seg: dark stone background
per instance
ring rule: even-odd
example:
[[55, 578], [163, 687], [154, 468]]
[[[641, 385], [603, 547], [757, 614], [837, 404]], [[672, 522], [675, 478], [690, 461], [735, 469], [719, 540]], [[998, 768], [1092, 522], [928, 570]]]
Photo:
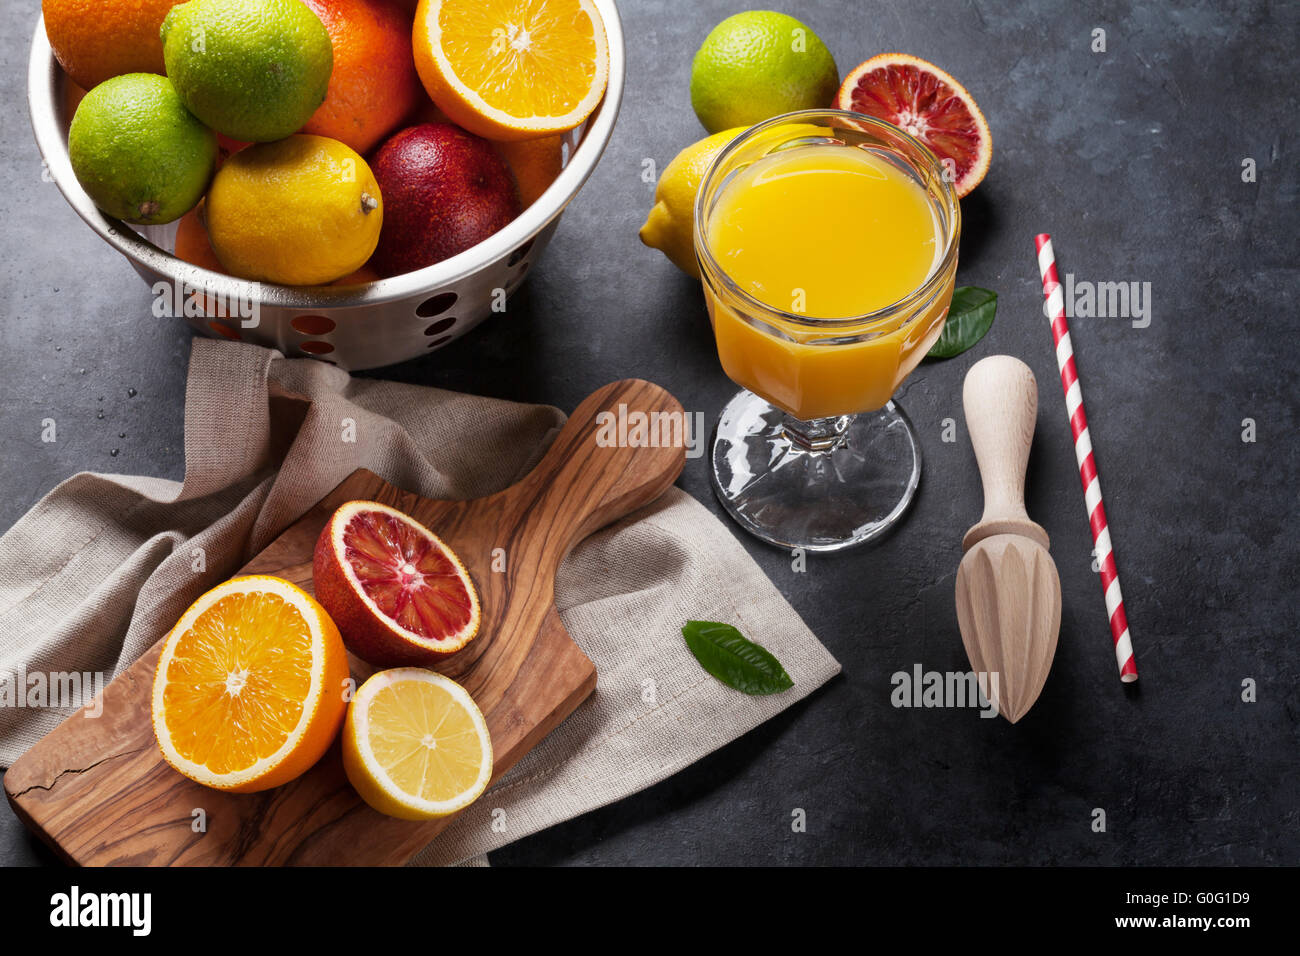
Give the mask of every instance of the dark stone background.
[[[843, 72], [875, 53], [902, 49], [937, 62], [963, 81], [984, 108], [996, 140], [990, 176], [966, 203], [960, 281], [997, 290], [1000, 313], [987, 339], [964, 357], [919, 368], [900, 393], [923, 443], [926, 468], [917, 503], [900, 530], [879, 546], [812, 560], [799, 575], [785, 553], [746, 539], [750, 552], [844, 666], [840, 678], [751, 734], [648, 791], [513, 845], [493, 856], [496, 864], [1031, 863], [1300, 864], [1297, 742], [1297, 532], [1296, 270], [1295, 55], [1299, 6], [1285, 3], [784, 2], [828, 42]], [[741, 3], [624, 0], [629, 66], [626, 102], [610, 149], [509, 312], [444, 350], [381, 375], [570, 409], [598, 384], [631, 374], [660, 382], [711, 422], [734, 389], [718, 367], [698, 287], [635, 237], [653, 192], [640, 178], [643, 157], [660, 167], [702, 132], [688, 104], [689, 59], [707, 31]], [[183, 388], [190, 331], [149, 317], [146, 285], [79, 221], [42, 174], [25, 107], [25, 69], [38, 0], [6, 2], [0, 56], [0, 264], [2, 529], [61, 480], [82, 469], [181, 477]], [[965, 670], [952, 597], [961, 533], [979, 517], [981, 493], [959, 403], [963, 374], [976, 359], [1001, 351], [1024, 358], [1040, 379], [1040, 422], [1029, 474], [1029, 512], [1050, 532], [1065, 598], [1056, 664], [1038, 703], [1019, 725], [979, 719], [973, 711], [893, 709], [889, 675], [913, 667]], [[1061, 270], [1092, 281], [1150, 281], [1155, 302], [1149, 329], [1118, 319], [1075, 319], [1073, 331], [1142, 680], [1128, 689], [1118, 682], [1035, 264], [1033, 235], [1053, 232]], [[51, 860], [6, 808], [0, 811], [0, 863]], [[690, 462], [680, 485], [715, 509], [702, 459]], [[61, 427], [57, 445], [39, 443], [39, 420], [54, 413]], [[1258, 682], [1258, 703], [1241, 702], [1242, 679]], [[957, 419], [958, 441], [942, 443], [940, 422]], [[807, 833], [790, 832], [794, 807], [807, 811]], [[1090, 52], [1095, 27], [1106, 29], [1107, 53]], [[1258, 182], [1242, 183], [1243, 158], [1257, 161]], [[1093, 807], [1107, 811], [1106, 833], [1090, 830]], [[1241, 441], [1243, 418], [1257, 422], [1257, 442]]]

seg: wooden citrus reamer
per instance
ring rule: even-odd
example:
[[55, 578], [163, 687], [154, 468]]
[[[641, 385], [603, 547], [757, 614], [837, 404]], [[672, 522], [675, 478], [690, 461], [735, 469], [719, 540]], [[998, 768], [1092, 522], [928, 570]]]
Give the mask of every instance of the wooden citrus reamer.
[[1024, 480], [1037, 414], [1037, 385], [1031, 369], [1011, 356], [990, 356], [975, 364], [967, 374], [962, 395], [965, 415], [984, 490], [984, 510], [980, 521], [968, 530], [963, 539], [964, 555], [956, 577], [956, 601], [959, 625], [966, 652], [975, 673], [988, 675], [986, 693], [991, 703], [1013, 724], [1035, 703], [1047, 678], [1058, 640], [1061, 611], [1061, 589], [1045, 530], [1029, 518], [1024, 505]]

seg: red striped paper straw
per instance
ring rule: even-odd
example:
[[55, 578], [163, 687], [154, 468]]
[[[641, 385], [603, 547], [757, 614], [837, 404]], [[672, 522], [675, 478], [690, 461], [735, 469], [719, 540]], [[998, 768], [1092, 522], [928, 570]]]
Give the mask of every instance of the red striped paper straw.
[[1102, 582], [1120, 678], [1125, 683], [1136, 681], [1138, 676], [1098, 475], [1094, 460], [1080, 382], [1075, 363], [1063, 296], [1058, 277], [1050, 234], [1039, 234], [1035, 238], [1039, 266], [1048, 315], [1050, 320], [1067, 411], [1074, 440], [1074, 448]]

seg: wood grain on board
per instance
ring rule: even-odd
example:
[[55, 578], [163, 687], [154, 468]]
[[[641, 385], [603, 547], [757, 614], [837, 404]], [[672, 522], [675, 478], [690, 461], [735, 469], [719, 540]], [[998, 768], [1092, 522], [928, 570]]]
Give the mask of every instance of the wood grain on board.
[[[368, 471], [357, 471], [240, 570], [281, 576], [311, 592], [312, 547], [331, 512], [347, 500], [375, 500], [403, 510], [433, 530], [462, 558], [479, 591], [484, 617], [479, 637], [436, 668], [464, 684], [484, 712], [493, 741], [496, 780], [563, 720], [596, 688], [596, 669], [565, 631], [553, 604], [554, 575], [565, 555], [581, 538], [655, 500], [673, 483], [684, 465], [685, 416], [678, 402], [658, 385], [626, 379], [598, 390], [579, 406], [536, 468], [518, 483], [492, 496], [466, 501], [429, 500], [395, 488]], [[17, 815], [68, 861], [86, 865], [151, 865], [400, 864], [433, 839], [450, 820], [413, 823], [383, 816], [362, 803], [345, 778], [337, 742], [315, 767], [292, 783], [259, 794], [235, 795], [204, 788], [175, 772], [162, 760], [151, 729], [150, 698], [153, 676], [164, 633], [156, 645], [104, 688], [99, 718], [74, 714], [22, 756], [4, 776], [5, 791]], [[636, 422], [636, 412], [654, 416], [654, 430], [618, 430], [617, 423]], [[364, 662], [349, 658], [358, 682], [372, 671]], [[203, 810], [206, 832], [194, 832], [195, 810]], [[493, 571], [494, 553], [505, 557], [505, 571]]]

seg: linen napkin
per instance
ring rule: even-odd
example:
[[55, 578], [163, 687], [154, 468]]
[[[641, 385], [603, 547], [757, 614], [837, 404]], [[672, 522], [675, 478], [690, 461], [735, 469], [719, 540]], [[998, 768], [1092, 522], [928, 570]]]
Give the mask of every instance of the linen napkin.
[[[83, 473], [62, 482], [0, 538], [0, 673], [102, 672], [106, 682], [163, 636], [195, 598], [234, 573], [355, 469], [366, 467], [398, 487], [432, 498], [468, 498], [490, 494], [518, 480], [536, 463], [565, 419], [560, 411], [411, 385], [356, 379], [329, 365], [240, 343], [195, 338], [186, 388], [184, 481]], [[598, 689], [584, 704], [414, 859], [421, 864], [457, 864], [648, 787], [724, 745], [814, 690], [840, 668], [721, 522], [690, 496], [674, 487], [657, 502], [579, 543], [556, 575], [556, 604], [567, 630], [598, 668]], [[777, 655], [794, 681], [793, 688], [776, 696], [748, 697], [713, 680], [690, 655], [679, 630], [688, 618], [727, 621]], [[72, 710], [0, 707], [0, 766], [6, 767]]]

